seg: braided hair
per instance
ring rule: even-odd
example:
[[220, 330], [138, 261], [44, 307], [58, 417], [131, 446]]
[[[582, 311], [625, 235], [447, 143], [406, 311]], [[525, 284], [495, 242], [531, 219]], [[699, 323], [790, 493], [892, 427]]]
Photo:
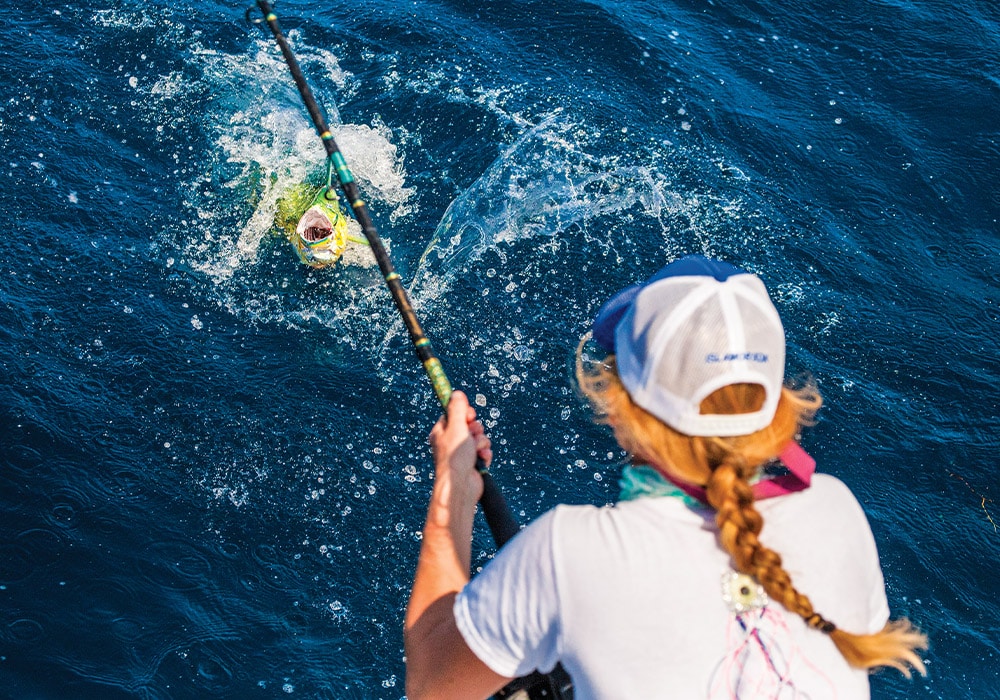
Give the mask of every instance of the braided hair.
[[[814, 609], [809, 598], [796, 589], [778, 553], [763, 545], [759, 538], [764, 520], [755, 506], [750, 480], [764, 463], [776, 458], [788, 441], [794, 439], [802, 427], [809, 424], [822, 402], [814, 384], [806, 383], [798, 389], [784, 388], [772, 424], [751, 435], [731, 437], [694, 437], [677, 432], [633, 402], [618, 378], [614, 354], [595, 366], [583, 366], [582, 342], [577, 352], [576, 377], [581, 391], [593, 405], [598, 421], [610, 425], [621, 447], [638, 459], [662, 469], [669, 468], [671, 476], [692, 484], [705, 486], [708, 503], [715, 511], [720, 544], [731, 557], [736, 570], [754, 577], [771, 598], [791, 612], [802, 617], [808, 626], [829, 636], [848, 663], [857, 668], [895, 667], [909, 677], [911, 667], [924, 674], [925, 667], [915, 650], [927, 648], [927, 639], [905, 619], [890, 622], [876, 634], [857, 635], [840, 629]], [[702, 401], [702, 413], [729, 414], [757, 411], [764, 401], [762, 387], [750, 384], [739, 384], [721, 388]]]

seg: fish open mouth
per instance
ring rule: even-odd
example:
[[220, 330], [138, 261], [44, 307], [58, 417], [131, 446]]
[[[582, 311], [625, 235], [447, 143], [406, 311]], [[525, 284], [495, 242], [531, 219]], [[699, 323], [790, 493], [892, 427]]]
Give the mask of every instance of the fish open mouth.
[[323, 187], [314, 197], [311, 206], [301, 215], [293, 232], [289, 232], [288, 237], [298, 254], [302, 262], [313, 267], [323, 267], [336, 263], [347, 247], [349, 241], [364, 243], [349, 235], [347, 220], [336, 196], [330, 195], [329, 187]]
[[347, 245], [346, 237], [346, 227], [344, 219], [335, 212], [331, 215], [330, 206], [325, 201], [310, 207], [301, 217], [291, 240], [302, 262], [314, 267], [320, 267], [335, 264]]
[[297, 230], [298, 235], [307, 243], [317, 243], [329, 237], [333, 234], [333, 227], [329, 218], [319, 207], [311, 207], [302, 217], [298, 223]]

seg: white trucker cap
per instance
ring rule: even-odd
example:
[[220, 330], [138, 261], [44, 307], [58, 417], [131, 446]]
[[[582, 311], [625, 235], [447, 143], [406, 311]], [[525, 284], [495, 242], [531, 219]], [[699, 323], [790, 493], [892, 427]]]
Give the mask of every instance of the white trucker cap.
[[[593, 324], [593, 338], [603, 349], [616, 355], [619, 378], [635, 403], [681, 433], [694, 436], [736, 436], [750, 434], [768, 426], [774, 418], [784, 379], [785, 339], [782, 323], [761, 279], [730, 264], [697, 256], [686, 256], [666, 266], [645, 282], [620, 291], [601, 308]], [[766, 400], [757, 412], [739, 414], [701, 414], [700, 402], [721, 387], [739, 383], [762, 385]]]

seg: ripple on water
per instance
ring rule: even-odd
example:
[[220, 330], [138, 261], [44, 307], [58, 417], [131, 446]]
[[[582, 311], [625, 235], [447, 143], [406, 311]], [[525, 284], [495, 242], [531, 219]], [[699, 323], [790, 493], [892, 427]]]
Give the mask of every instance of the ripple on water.
[[900, 210], [891, 204], [887, 204], [882, 193], [869, 191], [856, 193], [852, 208], [859, 218], [869, 225], [886, 226], [895, 224], [901, 215]]
[[868, 138], [852, 133], [838, 133], [836, 137], [825, 143], [817, 144], [815, 152], [822, 159], [817, 165], [816, 170], [824, 176], [824, 186], [834, 191], [840, 190], [853, 201], [854, 185], [862, 187], [878, 181], [871, 159], [865, 157], [872, 147]]
[[245, 573], [239, 576], [239, 583], [245, 590], [251, 593], [255, 593], [259, 591], [263, 585], [263, 582], [260, 576], [252, 573]]
[[964, 264], [965, 269], [978, 276], [984, 275], [994, 282], [1000, 284], [1000, 271], [995, 263], [1000, 257], [1000, 248], [988, 244], [979, 239], [974, 239], [961, 242], [959, 248], [962, 254], [960, 259]]
[[143, 578], [159, 586], [179, 591], [196, 589], [209, 583], [213, 565], [200, 549], [188, 541], [180, 540], [153, 543], [145, 556], [141, 561], [139, 567]]
[[[98, 505], [92, 489], [83, 479], [66, 480], [57, 488], [52, 491], [47, 495], [50, 503], [44, 518], [53, 526], [62, 530], [73, 530], [79, 526], [80, 515], [91, 511]], [[71, 467], [66, 466], [59, 470], [64, 473], [71, 473]]]
[[20, 532], [11, 543], [0, 545], [0, 583], [12, 583], [25, 580], [35, 571], [48, 566], [57, 560], [66, 545], [65, 540], [56, 531], [43, 528], [33, 528]]
[[254, 548], [252, 557], [259, 565], [262, 575], [248, 574], [241, 577], [241, 583], [248, 591], [253, 589], [250, 587], [265, 585], [272, 587], [282, 588], [294, 575], [294, 570], [285, 563], [290, 560], [292, 555], [283, 553], [280, 549], [272, 545], [262, 544]]
[[236, 560], [242, 555], [243, 550], [237, 543], [221, 541], [216, 544], [216, 550], [225, 558], [231, 560]]
[[0, 544], [0, 584], [7, 585], [22, 581], [30, 575], [35, 568], [30, 553], [15, 544]]
[[924, 253], [930, 258], [934, 265], [941, 267], [946, 267], [957, 262], [957, 257], [954, 252], [953, 248], [936, 244], [932, 244], [924, 247]]
[[908, 157], [909, 153], [906, 148], [899, 144], [889, 144], [883, 149], [885, 154], [896, 160], [902, 160]]
[[989, 193], [989, 199], [995, 204], [1000, 205], [1000, 187], [991, 187]]
[[126, 643], [130, 643], [142, 637], [145, 629], [143, 622], [138, 618], [126, 616], [113, 618], [110, 623], [110, 628], [114, 637]]
[[9, 638], [11, 642], [17, 645], [29, 645], [37, 643], [46, 637], [46, 631], [44, 625], [34, 618], [25, 616], [16, 616], [7, 621], [5, 627], [5, 636]]
[[[984, 304], [982, 308], [982, 315], [985, 321], [989, 324], [995, 324], [1000, 322], [1000, 309], [995, 302], [991, 304]], [[996, 329], [996, 334], [1000, 334], [1000, 328]]]
[[41, 453], [37, 450], [29, 446], [20, 444], [10, 446], [6, 451], [9, 459], [16, 465], [30, 469], [38, 466], [42, 464], [44, 459]]
[[[934, 243], [924, 247], [923, 250], [935, 266], [943, 269], [950, 268], [963, 271], [975, 278], [985, 279], [1000, 286], [1000, 270], [991, 262], [1000, 258], [1000, 251], [995, 250], [986, 243], [976, 239], [963, 241], [952, 239], [948, 245]], [[962, 285], [962, 280], [956, 279], [949, 282], [948, 287], [957, 284]]]
[[232, 680], [232, 673], [229, 668], [216, 659], [212, 658], [204, 658], [197, 662], [197, 677], [201, 686], [211, 690], [221, 690], [228, 686]]
[[71, 623], [83, 629], [99, 630], [110, 629], [113, 635], [122, 641], [130, 643], [142, 636], [143, 625], [140, 621], [143, 613], [144, 585], [140, 579], [128, 576], [89, 578], [69, 581], [66, 590], [72, 604], [67, 607], [72, 610]]
[[163, 679], [176, 679], [185, 686], [191, 684], [199, 690], [197, 697], [232, 697], [231, 693], [227, 692], [233, 681], [234, 675], [232, 669], [236, 664], [229, 656], [230, 652], [224, 641], [233, 639], [233, 635], [221, 628], [193, 630], [173, 637], [160, 640], [153, 648], [159, 663], [155, 670], [157, 680], [162, 684]]
[[869, 146], [869, 141], [865, 138], [852, 132], [845, 131], [838, 133], [835, 139], [832, 139], [830, 145], [834, 151], [853, 159], [860, 154], [866, 151]]
[[76, 527], [77, 521], [77, 512], [72, 502], [61, 502], [57, 501], [51, 508], [50, 513], [52, 523], [62, 527], [71, 528]]
[[147, 476], [130, 468], [124, 468], [115, 471], [107, 484], [108, 492], [121, 501], [136, 501], [149, 489], [149, 480]]

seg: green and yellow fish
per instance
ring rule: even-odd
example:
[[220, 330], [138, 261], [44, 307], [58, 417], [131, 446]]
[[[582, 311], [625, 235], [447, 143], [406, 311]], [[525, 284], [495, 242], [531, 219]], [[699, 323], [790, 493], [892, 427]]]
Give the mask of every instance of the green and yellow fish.
[[312, 267], [319, 268], [333, 265], [339, 260], [349, 243], [364, 244], [368, 242], [349, 233], [347, 217], [341, 206], [335, 190], [328, 186], [318, 187], [306, 184], [301, 184], [289, 188], [278, 201], [274, 222], [282, 229], [303, 263]]

